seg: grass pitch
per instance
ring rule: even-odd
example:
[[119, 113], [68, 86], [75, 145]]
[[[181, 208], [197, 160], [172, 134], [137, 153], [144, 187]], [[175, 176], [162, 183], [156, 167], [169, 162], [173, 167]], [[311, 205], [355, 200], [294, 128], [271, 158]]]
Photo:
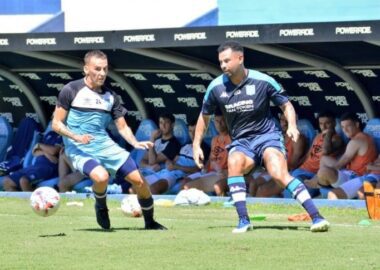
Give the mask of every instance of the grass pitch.
[[92, 199], [85, 199], [83, 207], [67, 206], [68, 199], [62, 199], [60, 208], [54, 216], [43, 218], [33, 213], [27, 199], [7, 198], [0, 198], [0, 269], [166, 269], [346, 269], [380, 269], [378, 254], [380, 239], [380, 223], [372, 221], [370, 226], [357, 225], [359, 221], [368, 217], [365, 209], [320, 208], [321, 212], [333, 224], [329, 233], [310, 233], [308, 222], [287, 222], [288, 215], [302, 213], [301, 207], [288, 205], [275, 205], [259, 204], [249, 205], [250, 214], [264, 214], [267, 220], [254, 222], [255, 229], [245, 234], [235, 235], [230, 232], [237, 222], [234, 208], [223, 208], [222, 204], [215, 203], [205, 207], [156, 207], [156, 219], [170, 229], [166, 231], [143, 231], [143, 218], [125, 217], [119, 208], [120, 202], [110, 200], [109, 204], [112, 230], [108, 232], [100, 230], [96, 223]]

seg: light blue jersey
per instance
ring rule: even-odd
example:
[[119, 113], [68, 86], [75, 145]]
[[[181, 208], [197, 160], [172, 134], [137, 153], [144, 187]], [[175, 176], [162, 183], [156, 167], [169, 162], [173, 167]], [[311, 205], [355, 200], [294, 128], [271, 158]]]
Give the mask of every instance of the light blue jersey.
[[84, 78], [67, 84], [61, 91], [58, 97], [57, 106], [62, 107], [69, 112], [65, 123], [69, 129], [76, 134], [90, 134], [95, 138], [86, 144], [76, 142], [70, 138], [64, 137], [65, 153], [72, 161], [74, 168], [84, 173], [83, 168], [85, 163], [92, 159], [97, 161], [108, 170], [111, 175], [115, 175], [117, 171], [125, 162], [128, 158], [129, 152], [122, 148], [109, 137], [106, 128], [112, 120], [122, 117], [126, 114], [126, 109], [121, 106], [119, 99], [113, 92], [103, 87], [101, 94], [88, 88], [85, 84]]

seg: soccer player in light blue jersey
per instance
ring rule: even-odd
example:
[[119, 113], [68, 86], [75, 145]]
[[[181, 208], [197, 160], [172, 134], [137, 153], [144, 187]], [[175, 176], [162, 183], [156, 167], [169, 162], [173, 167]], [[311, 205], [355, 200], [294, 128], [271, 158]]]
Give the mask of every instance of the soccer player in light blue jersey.
[[140, 173], [135, 163], [128, 152], [122, 148], [110, 138], [106, 130], [110, 121], [114, 121], [120, 135], [135, 148], [146, 149], [154, 145], [150, 142], [138, 142], [127, 124], [124, 117], [127, 111], [121, 104], [119, 98], [115, 93], [104, 86], [108, 71], [108, 60], [106, 54], [97, 50], [87, 52], [84, 58], [84, 78], [68, 83], [60, 92], [54, 114], [52, 125], [53, 129], [64, 137], [65, 153], [70, 159], [75, 169], [90, 177], [93, 182], [93, 190], [96, 202], [95, 207], [97, 222], [104, 229], [110, 229], [111, 226], [106, 201], [107, 187], [110, 175], [118, 175], [131, 183], [136, 191], [143, 213], [145, 224], [145, 229], [165, 230], [166, 228], [153, 219], [153, 199], [148, 185]]
[[291, 176], [288, 171], [283, 137], [280, 130], [275, 124], [270, 108], [270, 101], [281, 108], [288, 123], [287, 134], [292, 140], [297, 141], [299, 136], [299, 132], [296, 125], [296, 115], [293, 107], [282, 88], [273, 78], [258, 71], [246, 69], [244, 65], [244, 49], [238, 42], [228, 41], [219, 46], [218, 51], [219, 61], [223, 74], [212, 81], [208, 87], [204, 99], [201, 113], [198, 119], [193, 146], [194, 159], [197, 165], [201, 167], [204, 156], [200, 146], [204, 132], [207, 128], [210, 117], [217, 108], [221, 110], [226, 121], [232, 142], [227, 148], [229, 152], [228, 161], [228, 184], [239, 218], [238, 224], [232, 233], [244, 233], [252, 228], [246, 206], [246, 187], [244, 176], [263, 163], [271, 177], [280, 185], [290, 191], [295, 199], [303, 206], [312, 219], [311, 232], [328, 231], [329, 223], [320, 214], [303, 183], [298, 179]]

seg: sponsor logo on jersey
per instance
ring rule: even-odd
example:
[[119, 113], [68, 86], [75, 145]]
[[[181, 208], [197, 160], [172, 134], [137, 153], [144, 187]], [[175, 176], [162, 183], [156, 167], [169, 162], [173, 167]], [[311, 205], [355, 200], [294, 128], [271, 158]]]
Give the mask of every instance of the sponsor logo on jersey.
[[226, 104], [225, 106], [226, 112], [230, 113], [233, 112], [242, 112], [253, 111], [254, 107], [254, 103], [253, 100], [249, 99], [250, 100], [243, 100], [230, 104]]

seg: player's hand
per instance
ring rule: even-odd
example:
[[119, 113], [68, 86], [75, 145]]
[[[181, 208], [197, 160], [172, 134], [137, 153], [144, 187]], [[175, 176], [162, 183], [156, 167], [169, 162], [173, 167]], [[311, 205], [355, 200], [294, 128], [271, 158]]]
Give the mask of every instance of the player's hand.
[[286, 132], [289, 138], [291, 138], [292, 141], [297, 142], [298, 139], [300, 134], [298, 129], [296, 128], [298, 127], [294, 127], [288, 126], [287, 132]]
[[94, 138], [92, 135], [88, 134], [85, 134], [81, 135], [75, 135], [74, 139], [75, 141], [83, 144], [87, 144], [91, 142]]
[[171, 171], [175, 169], [174, 164], [171, 160], [167, 160], [165, 164], [167, 170]]
[[152, 132], [150, 140], [153, 142], [162, 135], [162, 133], [160, 129], [156, 129], [158, 130], [155, 130]]
[[204, 165], [203, 163], [204, 161], [204, 155], [202, 150], [200, 146], [197, 146], [193, 145], [193, 155], [195, 163], [196, 164], [198, 168], [203, 169]]
[[335, 133], [335, 130], [331, 128], [327, 129], [326, 129], [322, 131], [323, 136], [327, 136], [330, 137]]
[[313, 189], [321, 188], [321, 186], [319, 185], [317, 180], [315, 179], [312, 179], [308, 180], [304, 180], [305, 187], [306, 186], [310, 188], [315, 188]]
[[154, 144], [150, 141], [140, 141], [142, 142], [137, 142], [134, 146], [135, 149], [141, 149], [145, 150], [150, 148], [154, 146]]

